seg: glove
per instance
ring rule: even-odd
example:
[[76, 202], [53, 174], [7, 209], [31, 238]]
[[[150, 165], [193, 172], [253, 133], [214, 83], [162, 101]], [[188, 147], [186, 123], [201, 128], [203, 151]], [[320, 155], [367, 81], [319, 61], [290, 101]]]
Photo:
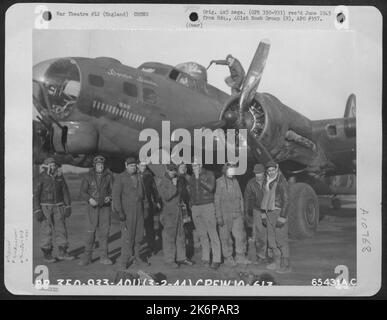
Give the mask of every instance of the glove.
[[45, 220], [46, 219], [41, 209], [37, 210], [36, 211], [35, 209], [34, 214], [38, 222], [41, 222]]
[[72, 210], [71, 206], [65, 206], [63, 209], [63, 213], [65, 218], [67, 218], [71, 216]]
[[157, 209], [160, 210], [161, 210], [161, 205], [158, 201], [156, 204]]
[[267, 227], [267, 218], [266, 214], [261, 214], [261, 218], [262, 224], [266, 229]]
[[104, 203], [107, 204], [112, 200], [110, 196], [106, 196], [104, 200]]
[[281, 217], [280, 216], [277, 220], [276, 224], [276, 228], [282, 228], [285, 224], [287, 220], [287, 218]]
[[224, 222], [223, 217], [218, 217], [217, 219], [217, 223], [220, 227], [224, 226]]
[[89, 203], [92, 207], [96, 207], [97, 206], [97, 202], [92, 198], [89, 199]]
[[126, 221], [126, 216], [123, 212], [119, 212], [118, 215], [120, 221], [122, 222]]

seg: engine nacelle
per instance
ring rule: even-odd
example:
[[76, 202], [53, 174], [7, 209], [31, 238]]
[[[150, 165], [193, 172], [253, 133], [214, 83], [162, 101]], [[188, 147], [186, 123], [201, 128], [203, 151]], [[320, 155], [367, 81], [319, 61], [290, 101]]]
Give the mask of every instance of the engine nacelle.
[[[312, 139], [312, 128], [310, 120], [285, 105], [272, 95], [265, 93], [257, 93], [249, 106], [244, 109], [242, 127], [246, 128], [253, 138], [263, 146], [267, 153], [277, 161], [281, 161], [287, 159], [298, 160], [300, 163], [309, 164], [313, 163], [316, 155], [317, 147]], [[240, 127], [239, 112], [239, 97], [232, 97], [225, 106], [220, 117], [225, 120], [228, 127]], [[267, 157], [262, 158], [263, 162]]]
[[98, 133], [95, 128], [91, 124], [82, 121], [78, 122], [68, 121], [70, 122], [61, 122], [62, 129], [57, 124], [53, 124], [52, 143], [55, 152], [60, 153], [83, 154], [91, 154], [97, 152], [98, 146]]

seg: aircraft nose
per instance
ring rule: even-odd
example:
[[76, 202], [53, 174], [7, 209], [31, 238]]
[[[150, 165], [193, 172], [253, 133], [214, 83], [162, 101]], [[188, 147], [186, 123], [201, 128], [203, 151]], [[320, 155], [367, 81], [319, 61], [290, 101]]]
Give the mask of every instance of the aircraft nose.
[[80, 78], [80, 72], [77, 63], [71, 58], [63, 58], [59, 59], [54, 59], [41, 62], [33, 67], [33, 97], [34, 105], [40, 114], [48, 112], [58, 120], [66, 118], [71, 112], [79, 97], [81, 87]]
[[38, 64], [33, 67], [33, 103], [36, 109], [40, 114], [45, 113], [49, 108], [48, 103], [44, 89], [45, 79], [45, 75], [48, 69], [52, 62], [50, 59], [49, 61], [45, 61]]
[[45, 80], [45, 76], [47, 71], [51, 65], [55, 60], [47, 60], [37, 64], [33, 67], [33, 81], [42, 82], [42, 84]]

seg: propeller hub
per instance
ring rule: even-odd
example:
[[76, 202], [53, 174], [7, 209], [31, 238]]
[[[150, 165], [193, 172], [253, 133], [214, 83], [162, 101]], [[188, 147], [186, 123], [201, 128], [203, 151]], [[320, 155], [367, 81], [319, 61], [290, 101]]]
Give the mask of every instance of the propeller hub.
[[225, 120], [227, 125], [230, 126], [232, 126], [238, 119], [238, 112], [234, 110], [229, 110], [224, 113], [224, 120]]

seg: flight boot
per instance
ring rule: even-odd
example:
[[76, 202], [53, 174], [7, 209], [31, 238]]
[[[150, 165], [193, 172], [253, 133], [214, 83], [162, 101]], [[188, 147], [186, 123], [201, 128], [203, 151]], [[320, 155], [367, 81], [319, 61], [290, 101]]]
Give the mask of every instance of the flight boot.
[[213, 262], [210, 266], [211, 269], [216, 270], [220, 267], [220, 263], [218, 262]]
[[243, 264], [247, 265], [248, 264], [252, 264], [250, 263], [252, 262], [243, 255], [239, 255], [239, 253], [236, 257], [235, 262], [238, 264]]
[[41, 249], [43, 253], [44, 259], [43, 257], [44, 261], [44, 262], [48, 263], [52, 263], [56, 262], [56, 260], [52, 255], [52, 249], [48, 249], [42, 248]]
[[237, 264], [232, 256], [231, 257], [225, 258], [224, 265], [228, 267], [235, 267]]
[[57, 259], [63, 261], [61, 260], [65, 260], [70, 261], [75, 259], [75, 257], [68, 254], [67, 249], [64, 247], [58, 247]]
[[264, 258], [258, 255], [259, 256], [255, 256], [255, 258], [253, 262], [253, 264], [257, 265], [258, 266], [266, 266], [268, 263], [268, 259], [266, 258]]
[[91, 252], [85, 252], [83, 256], [78, 264], [80, 266], [86, 266], [90, 264], [92, 260], [91, 256]]
[[112, 260], [107, 257], [109, 256], [101, 256], [99, 262], [104, 265], [111, 265], [113, 264]]
[[273, 262], [272, 262], [268, 264], [267, 264], [266, 268], [269, 270], [273, 270], [274, 271], [280, 268], [281, 262], [281, 261], [280, 257], [274, 257]]
[[290, 262], [289, 258], [281, 258], [281, 262], [280, 267], [275, 271], [278, 273], [282, 274], [286, 273], [290, 273], [291, 271]]
[[151, 265], [150, 264], [147, 260], [144, 260], [139, 257], [135, 257], [130, 264], [129, 268], [145, 268]]

